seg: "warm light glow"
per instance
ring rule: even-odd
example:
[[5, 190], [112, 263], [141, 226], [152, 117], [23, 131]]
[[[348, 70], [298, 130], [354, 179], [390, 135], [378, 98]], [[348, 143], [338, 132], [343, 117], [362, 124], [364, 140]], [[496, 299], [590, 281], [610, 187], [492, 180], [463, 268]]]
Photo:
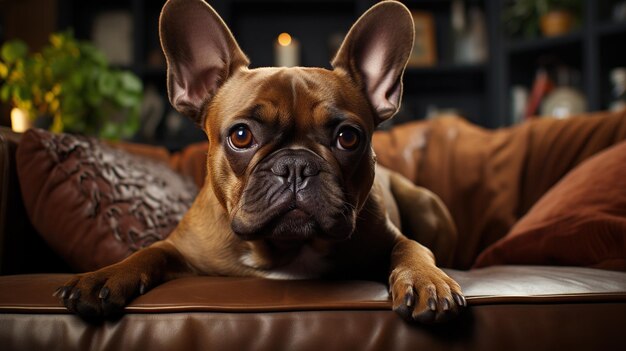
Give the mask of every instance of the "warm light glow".
[[18, 108], [13, 108], [11, 111], [11, 116], [12, 130], [19, 133], [25, 132], [30, 126], [30, 122], [28, 118], [28, 112]]
[[278, 43], [282, 46], [288, 46], [291, 44], [292, 40], [291, 36], [287, 33], [281, 33], [278, 37]]

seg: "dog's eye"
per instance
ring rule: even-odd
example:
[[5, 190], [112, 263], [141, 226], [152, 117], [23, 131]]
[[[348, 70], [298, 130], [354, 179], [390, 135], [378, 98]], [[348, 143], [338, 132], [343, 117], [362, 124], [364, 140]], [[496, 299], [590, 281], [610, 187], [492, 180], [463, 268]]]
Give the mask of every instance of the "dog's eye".
[[336, 145], [339, 149], [344, 150], [352, 150], [356, 149], [359, 145], [360, 139], [359, 131], [352, 127], [343, 127], [338, 132]]
[[232, 130], [229, 137], [230, 142], [233, 147], [237, 149], [241, 149], [250, 148], [254, 142], [254, 138], [251, 131], [244, 125], [239, 125]]

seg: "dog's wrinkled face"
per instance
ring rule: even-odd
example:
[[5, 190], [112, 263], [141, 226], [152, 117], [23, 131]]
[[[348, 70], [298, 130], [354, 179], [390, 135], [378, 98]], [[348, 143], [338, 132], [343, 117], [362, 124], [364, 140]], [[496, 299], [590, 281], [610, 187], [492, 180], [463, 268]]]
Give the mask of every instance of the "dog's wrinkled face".
[[355, 223], [356, 211], [365, 201], [373, 182], [373, 157], [369, 141], [374, 128], [374, 117], [365, 98], [344, 76], [332, 71], [310, 68], [263, 68], [254, 70], [243, 69], [235, 74], [225, 83], [208, 109], [205, 123], [210, 142], [209, 165], [213, 189], [231, 217], [233, 231], [245, 239], [269, 238], [291, 240], [308, 239], [315, 236], [331, 239], [344, 239], [352, 233]]
[[399, 106], [402, 92], [402, 76], [412, 47], [414, 31], [410, 13], [400, 2], [384, 1], [371, 8], [352, 27], [332, 63], [333, 70], [314, 68], [272, 68], [248, 69], [249, 63], [227, 27], [213, 9], [201, 0], [168, 0], [160, 17], [160, 37], [168, 65], [168, 92], [170, 101], [177, 110], [195, 120], [206, 131], [209, 141], [208, 170], [207, 182], [231, 219], [231, 227], [236, 234], [245, 240], [266, 239], [300, 241], [316, 237], [339, 240], [349, 237], [353, 232], [357, 214], [370, 193], [374, 176], [374, 159], [370, 141], [375, 126], [394, 115]]

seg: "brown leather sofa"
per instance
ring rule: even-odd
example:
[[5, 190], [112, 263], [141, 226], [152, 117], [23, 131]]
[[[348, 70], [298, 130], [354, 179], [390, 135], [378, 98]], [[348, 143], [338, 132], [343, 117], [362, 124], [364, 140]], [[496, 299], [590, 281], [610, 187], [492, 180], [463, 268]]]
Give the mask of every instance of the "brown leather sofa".
[[[544, 121], [496, 131], [483, 130], [455, 118], [423, 123], [412, 123], [374, 136], [374, 147], [381, 163], [396, 169], [413, 181], [438, 193], [450, 208], [460, 233], [459, 243], [452, 266], [446, 271], [463, 286], [469, 306], [459, 318], [447, 324], [431, 326], [407, 324], [391, 311], [387, 287], [379, 282], [355, 281], [278, 281], [247, 278], [195, 277], [171, 281], [136, 299], [120, 320], [99, 323], [88, 323], [67, 312], [51, 293], [69, 277], [70, 268], [51, 251], [32, 227], [22, 203], [18, 176], [15, 169], [15, 152], [21, 137], [4, 128], [0, 130], [0, 350], [189, 350], [263, 349], [342, 350], [614, 350], [623, 349], [626, 320], [626, 273], [585, 267], [504, 265], [470, 270], [479, 253], [506, 234], [513, 224], [551, 187], [571, 169], [586, 158], [626, 138], [626, 114], [606, 116], [586, 116], [571, 122]], [[204, 145], [196, 145], [173, 156], [160, 149], [150, 156], [165, 158], [179, 172], [192, 176], [200, 186], [203, 178]], [[547, 172], [545, 164], [553, 165]]]

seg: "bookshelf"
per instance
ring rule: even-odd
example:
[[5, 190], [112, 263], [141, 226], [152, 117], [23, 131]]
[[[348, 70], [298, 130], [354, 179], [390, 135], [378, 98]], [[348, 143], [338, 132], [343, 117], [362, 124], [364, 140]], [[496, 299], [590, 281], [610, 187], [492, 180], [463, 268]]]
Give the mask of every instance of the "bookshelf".
[[[591, 110], [605, 109], [610, 101], [611, 86], [608, 77], [611, 69], [626, 64], [626, 22], [612, 22], [610, 9], [619, 0], [584, 0], [582, 26], [574, 32], [556, 38], [508, 39], [502, 28], [503, 0], [466, 0], [466, 7], [477, 4], [485, 14], [489, 55], [486, 62], [478, 64], [454, 64], [451, 42], [451, 14], [452, 0], [401, 0], [410, 9], [432, 13], [435, 23], [437, 64], [429, 67], [411, 67], [406, 70], [403, 109], [393, 123], [400, 123], [424, 117], [429, 108], [454, 109], [464, 114], [472, 122], [491, 129], [512, 124], [510, 90], [515, 85], [531, 86], [536, 70], [545, 57], [551, 57], [577, 69], [581, 74], [579, 88], [584, 92]], [[345, 33], [356, 19], [377, 0], [210, 0], [211, 5], [219, 12], [234, 33], [243, 50], [251, 57], [252, 67], [273, 65], [273, 41], [278, 33], [287, 31], [302, 42], [302, 65], [328, 67], [331, 54], [327, 38], [336, 33]], [[127, 11], [132, 16], [133, 44], [132, 61], [127, 67], [140, 76], [146, 85], [154, 86], [166, 102], [164, 67], [153, 64], [160, 51], [158, 36], [158, 17], [164, 0], [59, 0], [58, 29], [73, 27], [78, 38], [90, 39], [94, 19], [103, 12], [115, 10]], [[160, 124], [155, 142], [175, 150], [191, 142], [205, 139], [203, 133], [185, 119], [182, 133], [169, 136], [167, 123]]]
[[[607, 109], [611, 101], [611, 85], [609, 76], [612, 69], [626, 66], [626, 29], [626, 21], [617, 22], [611, 19], [611, 9], [619, 0], [582, 0], [582, 15], [580, 28], [570, 33], [558, 37], [527, 39], [510, 39], [502, 36], [497, 40], [502, 43], [501, 50], [496, 50], [498, 68], [501, 77], [496, 98], [503, 103], [498, 106], [497, 115], [502, 116], [501, 125], [511, 124], [510, 114], [511, 104], [509, 93], [513, 85], [531, 86], [538, 67], [547, 60], [562, 63], [577, 70], [580, 74], [580, 79], [576, 87], [584, 93], [590, 111]], [[495, 13], [501, 13], [503, 4], [499, 3]]]

